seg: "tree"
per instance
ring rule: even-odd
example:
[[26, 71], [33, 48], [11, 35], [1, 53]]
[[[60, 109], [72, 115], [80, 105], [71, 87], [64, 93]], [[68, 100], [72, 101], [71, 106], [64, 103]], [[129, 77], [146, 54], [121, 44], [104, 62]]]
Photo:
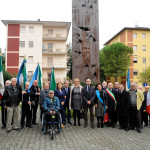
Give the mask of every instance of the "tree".
[[116, 82], [117, 81], [117, 77], [120, 76], [125, 76], [127, 73], [128, 68], [130, 64], [130, 56], [132, 55], [133, 51], [133, 49], [132, 48], [127, 46], [122, 43], [117, 42], [109, 46], [110, 45], [107, 45], [103, 48], [101, 54], [102, 52], [101, 61], [101, 69], [104, 70], [104, 75], [107, 76], [111, 77], [115, 77]]
[[100, 80], [101, 82], [106, 81], [106, 77], [104, 73], [104, 69], [103, 71], [102, 66], [104, 66], [104, 63], [102, 58], [103, 56], [103, 51], [101, 49], [99, 53], [100, 61]]
[[13, 77], [10, 73], [5, 70], [5, 64], [6, 52], [6, 48], [3, 53], [1, 47], [0, 49], [0, 53], [2, 53], [2, 60], [3, 72], [4, 82], [8, 80], [11, 80]]
[[143, 72], [139, 73], [139, 74], [138, 78], [140, 83], [145, 83], [145, 82], [149, 84], [150, 86], [150, 66], [146, 68], [146, 73], [144, 69]]
[[70, 45], [70, 48], [68, 50], [68, 56], [70, 57], [67, 63], [67, 65], [70, 69], [68, 73], [67, 72], [67, 77], [70, 79], [72, 79], [72, 47]]

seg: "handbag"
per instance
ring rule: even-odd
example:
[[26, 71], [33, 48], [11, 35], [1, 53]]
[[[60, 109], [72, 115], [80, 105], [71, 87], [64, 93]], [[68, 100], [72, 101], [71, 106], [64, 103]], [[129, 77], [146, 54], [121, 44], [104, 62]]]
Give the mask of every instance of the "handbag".
[[146, 111], [149, 115], [150, 113], [150, 105], [146, 106]]
[[83, 119], [84, 117], [84, 109], [81, 109], [80, 112], [80, 119]]
[[108, 122], [109, 120], [109, 118], [108, 113], [105, 113], [104, 120], [104, 122]]

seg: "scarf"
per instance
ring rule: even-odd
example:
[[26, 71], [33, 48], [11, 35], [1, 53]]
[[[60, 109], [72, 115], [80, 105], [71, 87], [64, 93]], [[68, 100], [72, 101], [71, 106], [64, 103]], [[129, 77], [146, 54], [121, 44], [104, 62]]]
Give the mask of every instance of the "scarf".
[[104, 114], [105, 116], [106, 108], [106, 104], [105, 106], [104, 103], [104, 102], [100, 96], [100, 94], [99, 90], [96, 90], [96, 94], [98, 98], [102, 104], [103, 106], [104, 105]]

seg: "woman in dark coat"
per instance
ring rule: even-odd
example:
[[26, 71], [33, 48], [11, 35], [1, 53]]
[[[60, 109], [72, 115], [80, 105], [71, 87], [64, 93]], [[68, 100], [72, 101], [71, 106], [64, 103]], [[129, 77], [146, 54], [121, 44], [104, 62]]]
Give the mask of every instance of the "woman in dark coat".
[[100, 83], [99, 82], [96, 86], [97, 90], [96, 91], [95, 108], [95, 115], [97, 118], [97, 123], [98, 121], [97, 126], [99, 129], [100, 127], [100, 120], [101, 122], [101, 128], [103, 128], [103, 121], [106, 110], [108, 108], [107, 105], [107, 94], [105, 90], [102, 90], [102, 84]]
[[78, 126], [82, 125], [80, 123], [80, 112], [82, 105], [82, 95], [81, 97], [82, 86], [80, 84], [80, 80], [77, 78], [75, 78], [74, 80], [74, 84], [75, 85], [71, 86], [70, 94], [69, 107], [70, 111], [72, 107], [73, 111], [74, 123], [74, 126], [76, 126], [76, 115], [78, 118]]
[[57, 88], [55, 92], [54, 93], [55, 96], [59, 98], [60, 104], [61, 111], [60, 109], [60, 111], [62, 119], [62, 129], [66, 123], [65, 107], [66, 96], [65, 91], [62, 87], [62, 83], [58, 83], [57, 86]]

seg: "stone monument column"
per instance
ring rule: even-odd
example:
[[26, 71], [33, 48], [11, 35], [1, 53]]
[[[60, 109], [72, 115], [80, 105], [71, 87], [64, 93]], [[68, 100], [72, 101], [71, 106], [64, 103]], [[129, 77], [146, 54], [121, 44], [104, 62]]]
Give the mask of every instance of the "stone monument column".
[[98, 0], [72, 0], [72, 13], [73, 11], [72, 18], [72, 75], [73, 79], [77, 77], [83, 82], [85, 82], [86, 78], [91, 78], [93, 83], [94, 82], [99, 82], [100, 75], [99, 60], [99, 26], [98, 5]]

